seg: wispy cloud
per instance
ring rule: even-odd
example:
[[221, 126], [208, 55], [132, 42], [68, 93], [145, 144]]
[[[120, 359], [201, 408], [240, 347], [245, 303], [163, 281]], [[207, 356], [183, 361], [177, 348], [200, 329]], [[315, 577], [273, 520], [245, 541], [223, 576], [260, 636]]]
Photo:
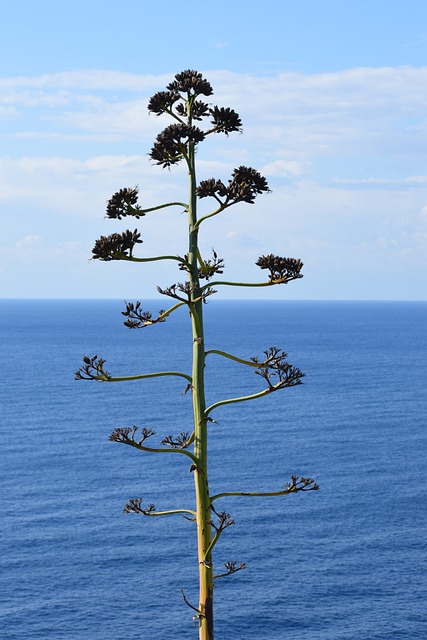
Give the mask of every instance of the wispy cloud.
[[[243, 120], [245, 134], [209, 139], [199, 153], [199, 177], [219, 177], [226, 181], [237, 164], [255, 165], [267, 176], [274, 192], [251, 207], [238, 207], [209, 222], [208, 245], [224, 251], [227, 267], [238, 272], [243, 259], [256, 260], [256, 250], [298, 254], [316, 274], [316, 295], [328, 290], [327, 278], [336, 278], [337, 296], [346, 293], [339, 289], [343, 273], [351, 274], [357, 266], [363, 279], [378, 269], [378, 254], [391, 273], [397, 269], [410, 271], [414, 265], [426, 264], [427, 202], [426, 150], [427, 122], [427, 68], [400, 67], [371, 69], [364, 68], [326, 74], [283, 73], [268, 77], [217, 71], [206, 73], [215, 88], [215, 103], [236, 108]], [[12, 210], [16, 227], [9, 240], [9, 248], [43, 258], [42, 244], [30, 247], [31, 239], [41, 235], [50, 246], [90, 247], [96, 226], [102, 234], [115, 225], [103, 220], [105, 202], [112, 192], [124, 186], [140, 185], [146, 205], [178, 196], [185, 198], [185, 171], [183, 167], [167, 172], [151, 165], [147, 155], [156, 134], [168, 121], [146, 113], [147, 98], [171, 80], [171, 76], [142, 76], [135, 74], [97, 70], [0, 79], [0, 115], [4, 155], [0, 159], [0, 203]], [[162, 214], [163, 223], [159, 228], [158, 218], [144, 218], [145, 251], [152, 254], [160, 241], [173, 248], [181, 218], [173, 212]], [[313, 298], [313, 291], [304, 283], [304, 296]], [[45, 253], [51, 264], [58, 258], [53, 251]], [[82, 261], [83, 250], [72, 255]], [[87, 226], [70, 221], [85, 219]], [[82, 273], [88, 268], [86, 262], [81, 262]], [[43, 230], [38, 233], [35, 217]], [[23, 222], [30, 227], [22, 234]], [[69, 220], [63, 228], [60, 219]]]

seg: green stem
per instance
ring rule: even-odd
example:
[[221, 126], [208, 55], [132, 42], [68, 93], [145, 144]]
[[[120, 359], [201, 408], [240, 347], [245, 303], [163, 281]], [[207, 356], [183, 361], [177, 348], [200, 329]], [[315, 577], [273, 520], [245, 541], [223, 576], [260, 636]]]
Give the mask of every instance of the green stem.
[[269, 282], [253, 283], [242, 282], [220, 281], [215, 281], [201, 287], [201, 292], [206, 288], [210, 287], [223, 286], [252, 287], [267, 287], [272, 286], [276, 284], [283, 284], [278, 282], [273, 282], [267, 281]]
[[158, 372], [146, 374], [137, 375], [133, 376], [115, 377], [107, 377], [109, 376], [95, 378], [98, 380], [104, 382], [117, 382], [143, 379], [159, 377], [168, 376], [174, 376], [181, 377], [192, 383], [192, 378], [188, 375], [181, 372], [169, 371], [164, 372]]
[[182, 514], [189, 514], [193, 516], [194, 518], [196, 517], [196, 513], [194, 511], [186, 509], [179, 509], [175, 510], [171, 510], [160, 512], [152, 512], [144, 514], [148, 517], [152, 517], [169, 515]]
[[140, 263], [152, 262], [164, 260], [172, 260], [177, 261], [188, 267], [189, 265], [187, 261], [183, 258], [179, 256], [174, 256], [168, 255], [151, 257], [147, 258], [138, 258], [133, 256], [129, 256], [125, 254], [114, 254], [118, 256], [113, 259], [119, 260], [135, 262]]
[[157, 318], [157, 321], [162, 320], [167, 317], [174, 311], [178, 308], [187, 303], [183, 301], [174, 305], [163, 313]]
[[225, 492], [217, 494], [211, 497], [211, 501], [213, 502], [218, 499], [224, 497], [238, 496], [249, 497], [260, 497], [281, 496], [298, 492], [293, 488], [287, 489], [279, 491], [271, 492]]
[[219, 350], [212, 349], [205, 352], [205, 355], [214, 354], [216, 354], [226, 358], [230, 359], [239, 363], [258, 368], [263, 365], [263, 363], [255, 362], [248, 360], [242, 359], [232, 355], [226, 352]]
[[220, 207], [212, 212], [204, 216], [199, 219], [196, 225], [196, 229], [198, 230], [202, 222], [203, 222], [208, 219], [217, 215], [222, 212], [226, 207], [227, 209], [227, 205], [221, 204]]
[[206, 409], [205, 416], [206, 417], [215, 409], [223, 405], [235, 403], [242, 402], [262, 397], [267, 395], [271, 393], [275, 390], [275, 386], [271, 388], [267, 388], [260, 392], [251, 395], [240, 397], [222, 400], [215, 403]]
[[205, 418], [206, 406], [204, 384], [205, 355], [204, 342], [203, 313], [203, 302], [198, 273], [198, 237], [196, 183], [195, 158], [195, 145], [191, 140], [188, 144], [188, 152], [185, 158], [188, 166], [189, 184], [189, 197], [190, 205], [188, 211], [189, 233], [189, 243], [188, 262], [190, 263], [189, 276], [192, 292], [189, 304], [192, 326], [193, 347], [192, 392], [194, 428], [194, 454], [198, 461], [194, 473], [196, 500], [196, 514], [198, 545], [199, 575], [199, 640], [213, 640], [214, 635], [213, 626], [213, 577], [210, 548], [212, 540], [212, 528], [209, 522], [211, 504], [208, 481], [207, 437], [207, 422]]
[[143, 215], [147, 213], [165, 208], [173, 206], [179, 206], [183, 207], [187, 212], [188, 208], [188, 204], [180, 202], [170, 202], [153, 207], [145, 209], [134, 209], [136, 215]]

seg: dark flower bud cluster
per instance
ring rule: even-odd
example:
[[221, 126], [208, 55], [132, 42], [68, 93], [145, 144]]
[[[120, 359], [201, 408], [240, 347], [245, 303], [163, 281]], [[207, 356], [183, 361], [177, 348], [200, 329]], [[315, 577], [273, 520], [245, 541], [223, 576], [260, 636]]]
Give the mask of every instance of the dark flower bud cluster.
[[290, 387], [302, 384], [302, 379], [305, 374], [299, 369], [287, 362], [287, 354], [283, 351], [276, 347], [271, 347], [263, 353], [267, 356], [264, 361], [260, 363], [258, 357], [252, 357], [251, 361], [260, 365], [255, 371], [255, 373], [265, 379], [271, 391], [283, 388]]
[[180, 100], [180, 94], [175, 91], [160, 91], [155, 94], [150, 98], [148, 106], [148, 110], [156, 115], [160, 115], [165, 112], [171, 110], [173, 106], [176, 101]]
[[[186, 303], [190, 301], [195, 290], [195, 285], [192, 286], [188, 281], [184, 283], [178, 283], [174, 284], [164, 289], [157, 285], [157, 289], [160, 294], [165, 295]], [[203, 290], [200, 295], [200, 299], [204, 300], [209, 296], [217, 292], [212, 287], [207, 287], [209, 288]], [[185, 294], [186, 298], [181, 296], [176, 292], [181, 292]]]
[[189, 118], [191, 117], [194, 120], [200, 121], [209, 114], [209, 106], [205, 102], [196, 100], [190, 105], [187, 103], [179, 103], [176, 108], [176, 112], [180, 117]]
[[166, 88], [170, 91], [190, 94], [195, 96], [202, 95], [209, 96], [213, 94], [213, 91], [212, 87], [208, 81], [202, 77], [200, 73], [194, 70], [186, 70], [175, 75], [175, 80], [170, 83]]
[[78, 369], [75, 373], [75, 380], [87, 380], [108, 381], [111, 377], [109, 373], [104, 369], [105, 360], [95, 355], [90, 358], [89, 356], [85, 355], [83, 358], [84, 365]]
[[190, 443], [190, 434], [187, 432], [181, 432], [178, 436], [174, 437], [171, 435], [166, 436], [161, 442], [162, 444], [170, 446], [176, 449], [184, 449], [188, 447]]
[[291, 493], [292, 492], [304, 491], [319, 490], [319, 486], [312, 478], [304, 477], [300, 477], [295, 475], [291, 477], [291, 482], [285, 484], [285, 488]]
[[123, 510], [124, 513], [136, 513], [146, 515], [151, 515], [155, 513], [156, 509], [154, 504], [149, 503], [145, 509], [142, 506], [142, 498], [135, 498], [128, 501], [125, 506]]
[[[212, 259], [203, 260], [203, 264], [199, 267], [198, 272], [198, 276], [200, 280], [208, 280], [216, 274], [222, 274], [224, 269], [224, 260], [218, 257], [215, 251], [216, 250], [212, 250]], [[180, 264], [179, 268], [188, 272], [188, 267], [184, 264]], [[187, 262], [189, 257], [187, 253], [184, 257]]]
[[242, 132], [242, 123], [238, 114], [232, 109], [228, 107], [226, 108], [215, 106], [209, 110], [211, 117], [211, 122], [214, 127], [213, 131], [215, 132], [228, 134], [234, 131]]
[[232, 177], [227, 186], [220, 180], [211, 179], [202, 181], [196, 190], [198, 198], [213, 197], [225, 208], [239, 202], [245, 202], [253, 205], [256, 195], [270, 191], [266, 180], [257, 170], [245, 166], [241, 166], [233, 170]]
[[148, 311], [143, 311], [141, 308], [141, 302], [137, 301], [135, 304], [131, 302], [126, 303], [126, 310], [121, 314], [129, 318], [124, 323], [125, 326], [129, 328], [140, 328], [160, 322], [164, 322], [165, 320], [162, 316], [165, 312], [165, 310], [160, 310], [157, 318], [153, 318], [152, 313]]
[[138, 187], [133, 188], [125, 188], [121, 189], [112, 196], [108, 202], [106, 213], [108, 218], [113, 219], [121, 219], [126, 216], [133, 216], [138, 219], [146, 214], [141, 211], [141, 207], [137, 204], [138, 196]]
[[277, 284], [284, 283], [303, 277], [304, 276], [300, 272], [303, 266], [303, 262], [299, 259], [291, 258], [285, 258], [271, 254], [266, 256], [262, 256], [257, 260], [256, 265], [263, 269], [268, 269], [270, 272], [269, 278], [271, 283]]
[[184, 156], [186, 144], [191, 141], [196, 144], [204, 139], [205, 135], [203, 131], [197, 127], [183, 123], [170, 125], [159, 134], [149, 155], [156, 163], [164, 167], [168, 167], [179, 162]]
[[127, 230], [122, 233], [115, 233], [109, 236], [102, 236], [96, 241], [92, 251], [93, 255], [93, 259], [98, 259], [104, 261], [127, 259], [132, 258], [132, 255], [135, 244], [144, 242], [140, 238], [140, 234], [136, 229], [133, 231]]
[[256, 195], [265, 192], [269, 192], [268, 184], [265, 178], [256, 170], [252, 168], [244, 166], [240, 166], [232, 172], [232, 179], [229, 183], [227, 197], [234, 202], [242, 202], [242, 201], [253, 204]]
[[111, 441], [127, 444], [133, 445], [135, 444], [140, 445], [148, 438], [155, 435], [155, 431], [148, 427], [141, 427], [140, 432], [141, 437], [138, 439], [135, 438], [135, 435], [138, 430], [137, 425], [132, 427], [120, 427], [113, 430], [108, 439]]

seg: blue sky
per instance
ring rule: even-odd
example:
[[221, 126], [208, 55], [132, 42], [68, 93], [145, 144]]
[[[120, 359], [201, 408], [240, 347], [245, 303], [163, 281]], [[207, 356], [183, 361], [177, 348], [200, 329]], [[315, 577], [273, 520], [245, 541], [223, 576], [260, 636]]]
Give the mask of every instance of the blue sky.
[[[233, 208], [204, 224], [203, 249], [214, 248], [225, 259], [227, 279], [258, 280], [260, 271], [253, 265], [260, 254], [271, 253], [303, 259], [305, 278], [288, 286], [262, 290], [263, 297], [307, 299], [427, 299], [427, 3], [423, 0], [358, 2], [266, 0], [262, 3], [224, 2], [206, 3], [89, 0], [64, 3], [18, 1], [3, 8], [0, 29], [0, 297], [108, 297], [128, 299], [156, 297], [156, 284], [167, 286], [178, 279], [173, 266], [90, 262], [94, 239], [129, 227], [129, 222], [105, 220], [105, 201], [121, 187], [139, 185], [146, 206], [186, 196], [186, 177], [183, 167], [165, 171], [151, 165], [147, 156], [156, 135], [169, 122], [146, 114], [147, 99], [185, 68], [201, 70], [214, 87], [213, 103], [234, 108], [242, 118], [244, 133], [211, 140], [199, 147], [199, 178], [217, 177], [226, 181], [234, 167], [244, 164], [256, 167], [267, 177], [273, 193], [259, 197], [256, 204]], [[144, 255], [185, 252], [186, 221], [179, 211], [168, 210], [139, 220]], [[234, 289], [221, 295], [247, 297]]]

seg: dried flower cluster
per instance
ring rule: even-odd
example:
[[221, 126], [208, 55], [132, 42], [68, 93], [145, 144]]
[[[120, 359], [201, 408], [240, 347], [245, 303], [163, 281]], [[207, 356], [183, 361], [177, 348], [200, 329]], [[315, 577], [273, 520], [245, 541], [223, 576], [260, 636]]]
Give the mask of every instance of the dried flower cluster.
[[121, 314], [128, 318], [123, 324], [129, 328], [142, 328], [159, 322], [163, 322], [166, 320], [161, 316], [166, 312], [163, 309], [159, 311], [157, 318], [153, 318], [152, 313], [148, 311], [143, 311], [141, 308], [141, 302], [137, 301], [135, 304], [131, 302], [126, 303], [126, 310]]
[[135, 439], [135, 435], [138, 430], [137, 426], [132, 427], [119, 427], [113, 430], [108, 439], [111, 441], [127, 444], [135, 444], [140, 445], [148, 438], [155, 435], [155, 431], [148, 427], [144, 427], [140, 428], [141, 439]]
[[104, 369], [105, 360], [95, 355], [90, 358], [89, 356], [85, 355], [83, 358], [84, 365], [78, 369], [75, 373], [75, 380], [82, 380], [84, 379], [88, 380], [107, 381], [112, 378], [109, 373]]
[[[195, 287], [193, 286], [188, 281], [184, 283], [178, 283], [174, 284], [164, 289], [157, 285], [157, 289], [160, 294], [168, 296], [178, 300], [182, 302], [186, 303], [190, 301], [195, 290]], [[200, 294], [200, 299], [205, 300], [208, 296], [213, 295], [217, 291], [209, 287], [203, 290]], [[176, 292], [181, 292], [185, 294], [186, 298], [181, 296]]]
[[257, 260], [256, 265], [262, 269], [266, 269], [270, 271], [269, 279], [272, 284], [286, 283], [293, 280], [304, 277], [300, 272], [303, 266], [303, 262], [301, 260], [293, 258], [286, 258], [270, 254], [266, 256], [262, 256]]
[[172, 124], [162, 131], [157, 137], [150, 154], [151, 159], [155, 161], [156, 164], [161, 165], [165, 168], [177, 163], [185, 157], [186, 153], [186, 146], [190, 141], [196, 144], [202, 141], [205, 137], [204, 131], [195, 126], [182, 123], [178, 124]]
[[236, 203], [243, 202], [253, 204], [257, 195], [265, 192], [269, 192], [268, 184], [265, 178], [256, 170], [250, 167], [240, 166], [232, 172], [232, 176], [227, 186], [221, 181], [213, 178], [201, 181], [196, 190], [198, 198], [210, 197], [214, 197], [221, 205], [223, 209]]
[[319, 490], [319, 486], [312, 478], [304, 477], [292, 476], [290, 483], [286, 483], [285, 487], [290, 493], [293, 492], [304, 491]]
[[[301, 384], [305, 374], [298, 368], [287, 362], [287, 353], [276, 347], [272, 347], [264, 351], [266, 358], [255, 371], [255, 373], [265, 379], [270, 390], [277, 390], [283, 388], [295, 386]], [[252, 357], [251, 361], [255, 363], [259, 363], [258, 357]]]
[[146, 214], [140, 211], [141, 207], [137, 204], [138, 196], [138, 187], [133, 188], [124, 188], [115, 193], [108, 201], [106, 213], [108, 218], [113, 219], [122, 219], [122, 217], [131, 215], [138, 219]]
[[129, 500], [125, 505], [123, 512], [126, 513], [136, 513], [146, 515], [151, 515], [156, 512], [155, 504], [149, 503], [145, 509], [142, 506], [142, 498], [135, 498]]
[[179, 449], [184, 449], [188, 447], [190, 443], [190, 434], [187, 432], [182, 432], [176, 437], [169, 435], [162, 439], [161, 443], [167, 445], [171, 446], [172, 448]]
[[[198, 270], [198, 276], [199, 280], [210, 280], [214, 275], [218, 274], [222, 274], [224, 269], [224, 260], [218, 257], [215, 251], [216, 250], [212, 250], [212, 259], [203, 260]], [[185, 264], [181, 263], [179, 266], [180, 269], [188, 272], [188, 268]], [[188, 262], [188, 253], [184, 257], [186, 262]]]
[[109, 236], [102, 236], [96, 241], [93, 250], [92, 248], [93, 259], [98, 259], [104, 261], [119, 260], [132, 258], [134, 245], [143, 242], [140, 238], [140, 234], [136, 229], [133, 231], [127, 230], [122, 233], [115, 233]]

